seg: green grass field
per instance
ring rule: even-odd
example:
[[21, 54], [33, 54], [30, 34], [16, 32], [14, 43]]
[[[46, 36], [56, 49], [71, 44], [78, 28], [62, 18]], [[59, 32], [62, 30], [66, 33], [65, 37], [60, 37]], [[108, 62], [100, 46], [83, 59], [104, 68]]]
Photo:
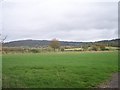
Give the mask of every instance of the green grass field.
[[3, 88], [66, 88], [70, 87], [69, 88], [75, 87], [73, 88], [89, 88], [96, 87], [101, 83], [109, 79], [112, 74], [118, 71], [118, 53], [116, 52], [82, 52], [84, 53], [76, 52], [67, 52], [59, 53], [61, 52], [57, 53], [50, 53], [30, 54], [4, 54], [2, 64], [3, 62]]

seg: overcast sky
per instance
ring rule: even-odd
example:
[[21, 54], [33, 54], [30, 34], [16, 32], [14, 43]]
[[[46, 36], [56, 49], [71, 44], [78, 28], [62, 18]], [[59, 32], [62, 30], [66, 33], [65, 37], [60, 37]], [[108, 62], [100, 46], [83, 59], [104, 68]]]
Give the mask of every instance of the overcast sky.
[[2, 7], [0, 7], [0, 13], [2, 13], [0, 16], [0, 30], [2, 30], [3, 36], [6, 35], [8, 36], [6, 41], [10, 41], [26, 39], [49, 40], [56, 38], [60, 40], [67, 41], [96, 41], [100, 40], [113, 39], [118, 37], [118, 4], [117, 0], [3, 0], [0, 5], [2, 5]]

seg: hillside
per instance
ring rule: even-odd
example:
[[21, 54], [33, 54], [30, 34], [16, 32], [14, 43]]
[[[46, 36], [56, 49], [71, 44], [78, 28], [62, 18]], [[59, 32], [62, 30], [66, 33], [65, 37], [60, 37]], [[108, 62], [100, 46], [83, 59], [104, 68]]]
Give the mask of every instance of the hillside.
[[[18, 40], [20, 41], [15, 41], [4, 43], [3, 47], [4, 46], [9, 47], [43, 47], [44, 45], [44, 47], [49, 45], [50, 43], [50, 41], [46, 40]], [[82, 43], [80, 42], [70, 42], [64, 41], [60, 41], [60, 44], [63, 46], [78, 46]]]
[[[15, 41], [4, 43], [3, 46], [8, 47], [45, 47], [49, 45], [50, 43], [50, 41], [46, 40], [18, 40], [20, 41]], [[110, 46], [118, 46], [118, 41], [119, 43], [120, 39], [114, 39], [112, 40], [106, 40], [94, 42], [72, 42], [64, 41], [60, 41], [61, 46], [88, 46], [96, 44], [100, 44]]]

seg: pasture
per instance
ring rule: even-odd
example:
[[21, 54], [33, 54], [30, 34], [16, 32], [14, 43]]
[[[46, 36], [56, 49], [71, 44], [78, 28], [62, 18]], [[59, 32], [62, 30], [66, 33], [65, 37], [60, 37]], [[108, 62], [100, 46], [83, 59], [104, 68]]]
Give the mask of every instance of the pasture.
[[3, 88], [69, 88], [88, 88], [97, 87], [99, 84], [104, 82], [109, 79], [112, 74], [118, 71], [118, 53], [116, 52], [101, 52], [97, 51], [99, 52], [62, 52], [40, 53], [32, 54], [34, 53], [18, 54], [19, 53], [13, 54], [3, 54], [2, 58], [3, 68], [2, 66], [3, 71], [2, 72]]

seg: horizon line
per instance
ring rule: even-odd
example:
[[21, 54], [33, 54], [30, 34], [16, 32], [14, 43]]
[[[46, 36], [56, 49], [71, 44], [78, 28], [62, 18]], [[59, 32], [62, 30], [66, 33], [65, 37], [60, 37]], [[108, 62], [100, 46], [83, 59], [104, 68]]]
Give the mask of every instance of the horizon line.
[[[115, 38], [111, 39], [105, 39], [92, 41], [79, 41], [67, 40], [62, 40], [56, 39], [61, 42], [63, 42], [61, 41], [66, 42], [97, 42], [101, 41], [114, 40], [120, 39], [120, 38]], [[51, 40], [47, 39], [21, 39], [17, 40], [6, 41], [3, 43], [8, 43], [12, 42], [21, 41], [31, 40], [32, 41], [36, 40], [41, 41], [51, 41], [52, 39]]]

